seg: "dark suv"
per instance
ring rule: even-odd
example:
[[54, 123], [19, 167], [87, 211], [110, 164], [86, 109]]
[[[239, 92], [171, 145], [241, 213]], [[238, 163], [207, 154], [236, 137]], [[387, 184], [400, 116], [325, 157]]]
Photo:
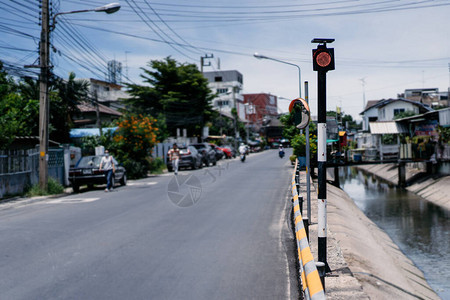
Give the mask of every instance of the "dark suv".
[[[186, 147], [179, 147], [180, 151], [179, 169], [180, 168], [188, 167], [194, 170], [194, 169], [201, 168], [203, 165], [203, 160], [202, 162], [203, 157], [201, 153], [194, 147], [193, 146], [190, 146]], [[167, 168], [169, 172], [173, 172], [173, 167], [172, 163], [168, 158], [167, 164]]]
[[215, 150], [207, 143], [198, 143], [189, 145], [194, 147], [201, 153], [203, 158], [202, 161], [205, 165], [205, 166], [209, 166], [211, 163], [215, 166], [217, 162]]

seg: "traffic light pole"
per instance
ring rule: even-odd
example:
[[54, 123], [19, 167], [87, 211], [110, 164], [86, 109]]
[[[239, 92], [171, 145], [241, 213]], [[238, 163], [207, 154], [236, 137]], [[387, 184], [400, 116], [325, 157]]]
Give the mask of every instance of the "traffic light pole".
[[318, 71], [318, 261], [325, 263], [325, 269], [329, 269], [327, 262], [327, 213], [326, 166], [327, 155], [326, 142], [326, 134], [327, 130], [326, 117], [326, 71]]
[[[310, 140], [309, 127], [309, 123], [305, 130], [306, 140], [306, 173], [307, 195], [307, 213], [308, 225], [312, 224], [311, 223], [311, 200], [310, 193], [311, 195], [310, 184], [311, 171], [310, 152]], [[305, 81], [304, 85], [305, 91], [305, 100], [308, 105], [309, 105], [309, 90], [308, 81]]]
[[318, 261], [322, 265], [319, 271], [323, 286], [325, 289], [325, 274], [332, 271], [327, 262], [327, 196], [326, 179], [327, 145], [326, 141], [327, 137], [326, 110], [326, 73], [330, 70], [335, 70], [334, 57], [334, 48], [327, 48], [326, 44], [334, 42], [334, 39], [313, 39], [311, 43], [319, 43], [317, 49], [313, 49], [313, 70], [318, 72], [318, 154], [318, 229]]

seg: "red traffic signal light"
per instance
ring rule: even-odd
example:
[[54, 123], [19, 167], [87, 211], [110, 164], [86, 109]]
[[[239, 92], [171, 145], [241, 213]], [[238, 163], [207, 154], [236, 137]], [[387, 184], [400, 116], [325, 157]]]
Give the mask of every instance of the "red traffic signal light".
[[325, 71], [333, 70], [335, 69], [334, 54], [334, 48], [328, 48], [327, 49], [325, 45], [319, 45], [317, 49], [313, 49], [313, 70], [316, 71]]

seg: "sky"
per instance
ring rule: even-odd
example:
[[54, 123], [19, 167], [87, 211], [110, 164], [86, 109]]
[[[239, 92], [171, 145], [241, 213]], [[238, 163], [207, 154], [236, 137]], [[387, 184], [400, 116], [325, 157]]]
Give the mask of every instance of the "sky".
[[[159, 0], [155, 2], [147, 0], [114, 1], [121, 3], [121, 9], [113, 14], [94, 12], [60, 15], [51, 34], [53, 72], [64, 79], [72, 71], [80, 78], [106, 79], [107, 62], [114, 59], [122, 63], [124, 81], [142, 84], [142, 69], [151, 60], [160, 60], [170, 56], [181, 63], [200, 64], [200, 56], [215, 56], [204, 61], [212, 64], [203, 71], [236, 70], [243, 74], [244, 86], [243, 93], [270, 93], [278, 97], [280, 112], [286, 112], [290, 100], [299, 97], [299, 70], [294, 66], [270, 60], [258, 60], [253, 55], [257, 53], [298, 66], [301, 70], [301, 96], [305, 98], [304, 82], [308, 81], [311, 115], [317, 115], [317, 73], [312, 71], [312, 49], [318, 45], [310, 43], [313, 38], [331, 38], [336, 40], [327, 46], [334, 48], [336, 69], [327, 73], [327, 110], [335, 110], [338, 105], [344, 112], [359, 120], [365, 101], [395, 98], [406, 89], [419, 88], [438, 88], [441, 93], [448, 90], [450, 82], [450, 0], [400, 0], [394, 1], [378, 0], [317, 0], [297, 1], [279, 0], [275, 1], [237, 0], [220, 1], [212, 0]], [[0, 0], [0, 59], [13, 75], [36, 75], [37, 69], [24, 69], [23, 66], [37, 64], [40, 30], [38, 0]], [[107, 4], [109, 1], [52, 0], [52, 12], [63, 12], [93, 8]]]

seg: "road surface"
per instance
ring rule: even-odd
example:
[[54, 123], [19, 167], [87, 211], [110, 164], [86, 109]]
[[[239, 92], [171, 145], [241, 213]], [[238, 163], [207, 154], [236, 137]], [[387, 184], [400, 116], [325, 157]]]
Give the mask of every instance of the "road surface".
[[250, 155], [244, 164], [237, 159], [220, 161], [218, 165], [194, 171], [183, 169], [177, 177], [170, 173], [130, 182], [126, 187], [117, 187], [113, 192], [105, 193], [102, 187], [89, 191], [82, 189], [80, 193], [58, 198], [45, 198], [25, 205], [21, 202], [0, 205], [0, 299], [297, 299], [298, 295], [295, 246], [289, 224], [290, 204], [287, 200], [292, 169], [288, 159], [290, 152], [289, 148], [286, 157], [280, 160], [276, 149]]

